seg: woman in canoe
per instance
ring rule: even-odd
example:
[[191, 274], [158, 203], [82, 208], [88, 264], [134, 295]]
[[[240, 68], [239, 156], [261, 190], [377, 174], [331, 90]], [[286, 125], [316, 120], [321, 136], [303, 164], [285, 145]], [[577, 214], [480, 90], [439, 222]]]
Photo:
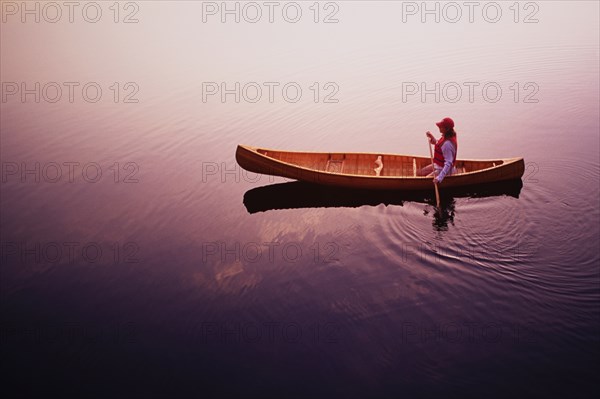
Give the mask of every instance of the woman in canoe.
[[442, 136], [439, 140], [435, 139], [431, 132], [427, 131], [426, 135], [429, 139], [431, 144], [435, 146], [433, 165], [429, 165], [420, 170], [420, 176], [430, 176], [435, 169], [435, 177], [434, 179], [436, 183], [441, 183], [445, 177], [456, 172], [455, 166], [457, 150], [457, 136], [454, 130], [454, 122], [451, 118], [447, 117], [441, 121], [436, 123]]

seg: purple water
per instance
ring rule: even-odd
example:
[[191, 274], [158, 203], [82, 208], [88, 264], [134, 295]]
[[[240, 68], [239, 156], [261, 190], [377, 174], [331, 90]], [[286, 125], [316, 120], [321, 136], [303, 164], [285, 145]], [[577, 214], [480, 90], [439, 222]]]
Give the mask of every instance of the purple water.
[[[480, 2], [471, 10], [462, 3], [359, 1], [274, 3], [273, 8], [260, 2], [138, 1], [77, 3], [70, 18], [68, 5], [30, 2], [2, 2], [1, 47], [1, 245], [2, 370], [5, 390], [27, 396], [51, 393], [81, 397], [425, 397], [590, 396], [600, 388], [597, 381], [600, 324], [599, 255], [599, 5], [592, 1]], [[312, 187], [242, 171], [234, 162], [237, 143], [289, 150], [378, 152], [427, 155], [425, 132], [446, 115], [454, 118], [460, 143], [459, 158], [524, 157], [527, 169], [520, 183], [455, 192], [442, 191], [443, 211], [437, 214], [432, 194], [358, 194]]]

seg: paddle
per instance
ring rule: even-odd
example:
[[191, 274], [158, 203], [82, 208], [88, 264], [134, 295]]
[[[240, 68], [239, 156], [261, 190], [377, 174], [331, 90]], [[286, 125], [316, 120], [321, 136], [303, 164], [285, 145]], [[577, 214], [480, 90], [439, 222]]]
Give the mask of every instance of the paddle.
[[428, 144], [430, 155], [431, 162], [433, 173], [433, 181], [435, 189], [436, 198], [437, 206], [438, 210], [440, 207], [440, 199], [438, 186], [436, 182], [435, 181], [435, 170], [433, 158], [433, 153], [431, 147], [431, 143], [429, 137], [427, 137]]

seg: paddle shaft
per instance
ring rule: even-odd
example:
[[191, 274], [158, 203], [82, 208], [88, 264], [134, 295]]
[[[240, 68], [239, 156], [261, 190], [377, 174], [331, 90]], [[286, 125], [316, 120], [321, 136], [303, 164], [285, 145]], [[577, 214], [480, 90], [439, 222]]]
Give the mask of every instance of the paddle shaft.
[[431, 147], [431, 143], [429, 137], [427, 137], [428, 144], [430, 155], [431, 162], [433, 174], [433, 181], [435, 190], [437, 207], [440, 208], [440, 199], [438, 186], [436, 182], [435, 181], [435, 170], [433, 158], [433, 153]]

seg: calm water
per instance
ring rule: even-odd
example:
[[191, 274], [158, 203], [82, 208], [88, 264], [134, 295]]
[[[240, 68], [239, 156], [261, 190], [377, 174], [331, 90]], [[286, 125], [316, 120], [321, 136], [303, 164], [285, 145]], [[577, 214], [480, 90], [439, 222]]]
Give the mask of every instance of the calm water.
[[[222, 3], [144, 1], [131, 3], [98, 2], [101, 14], [81, 3], [70, 24], [66, 5], [59, 21], [55, 9], [40, 7], [40, 23], [21, 19], [21, 4], [3, 2], [1, 135], [2, 367], [6, 390], [28, 395], [52, 392], [81, 397], [211, 397], [422, 397], [591, 396], [598, 389], [600, 314], [599, 257], [599, 7], [597, 2], [499, 2], [500, 12], [481, 2], [469, 23], [469, 8], [456, 10], [439, 3], [440, 23], [422, 12], [420, 2], [357, 2], [314, 3], [278, 4], [269, 23], [269, 7], [239, 4], [239, 24], [231, 13], [222, 24]], [[243, 172], [233, 158], [238, 143], [284, 149], [427, 154], [424, 132], [445, 115], [455, 118], [460, 141], [459, 158], [524, 157], [527, 167], [522, 181], [454, 192], [443, 190], [442, 214], [434, 209], [432, 193], [356, 193], [321, 188]]]

